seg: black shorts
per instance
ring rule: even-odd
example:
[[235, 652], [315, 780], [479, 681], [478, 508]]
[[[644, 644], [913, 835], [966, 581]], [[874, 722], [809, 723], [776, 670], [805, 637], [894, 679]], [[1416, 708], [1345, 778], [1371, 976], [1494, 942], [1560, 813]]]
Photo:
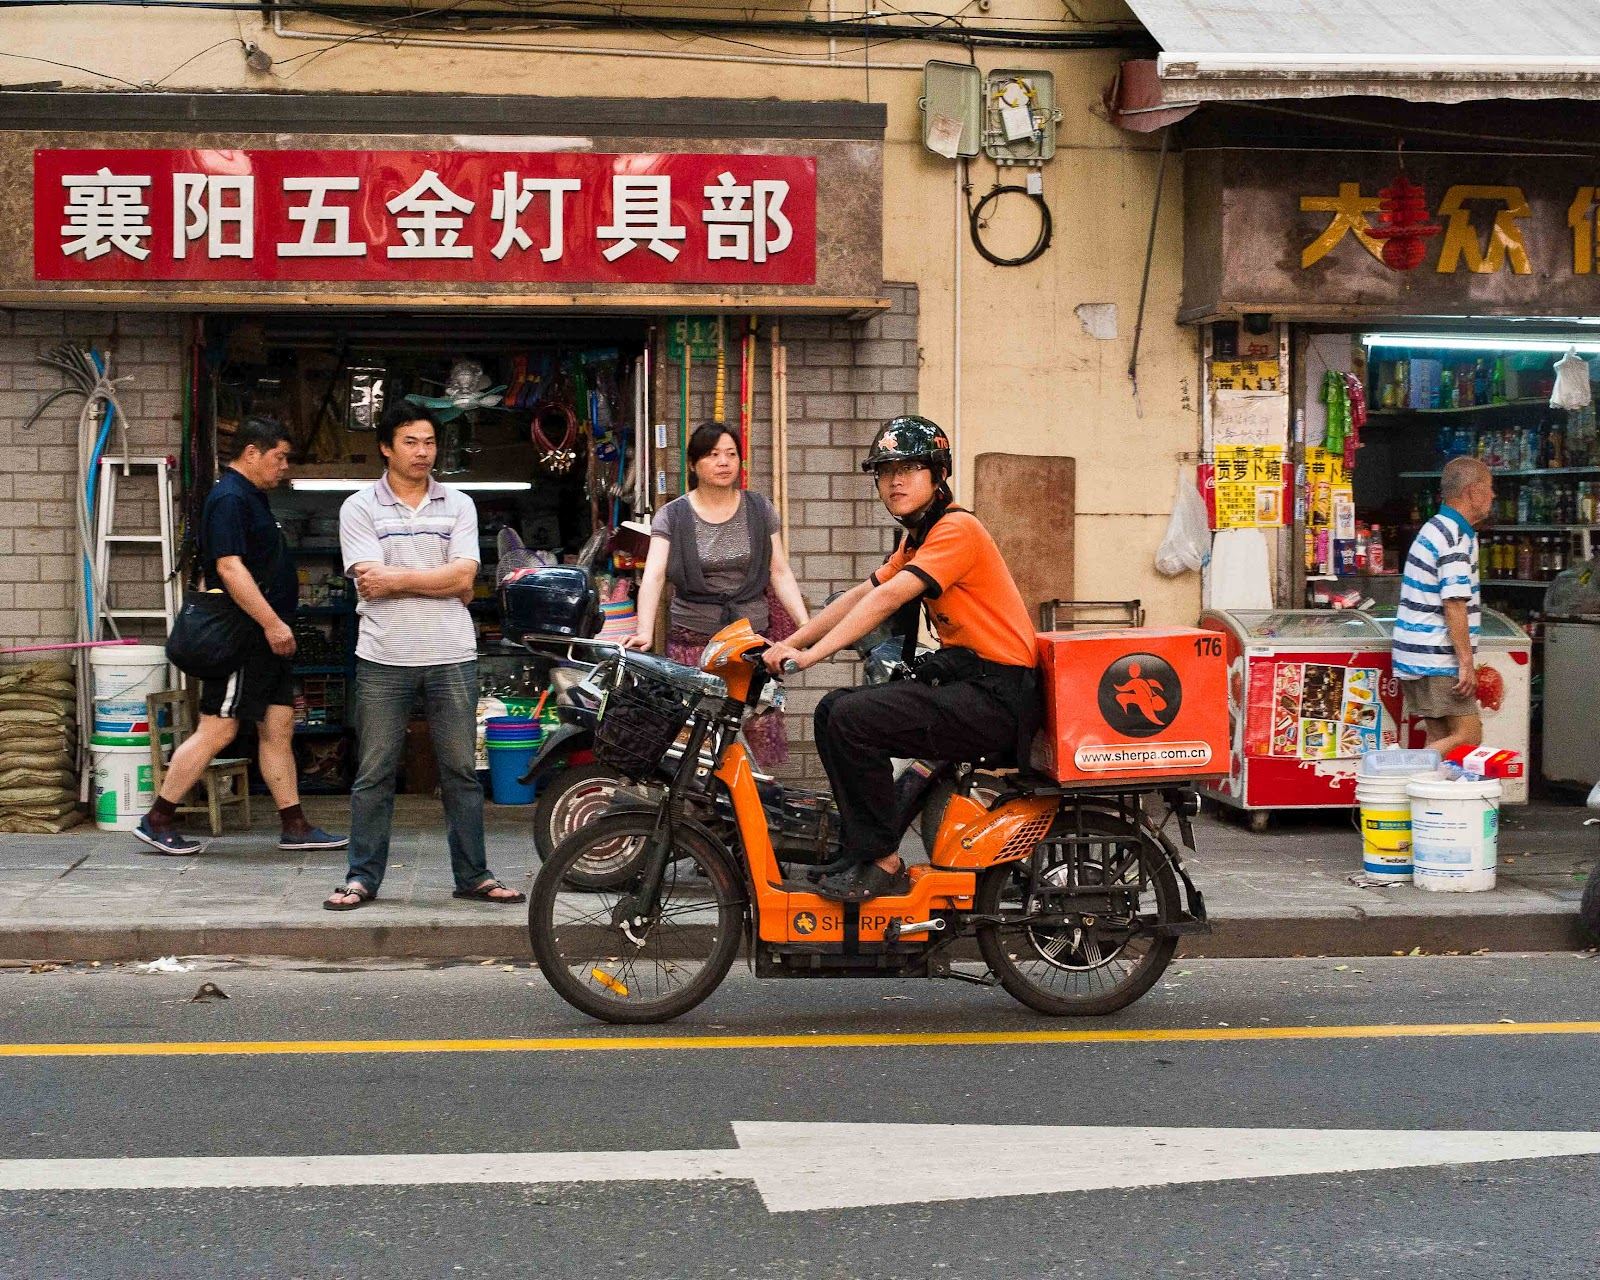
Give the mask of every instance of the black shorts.
[[294, 706], [293, 659], [275, 656], [269, 650], [254, 655], [227, 679], [202, 680], [199, 706], [202, 714], [251, 722], [261, 722], [270, 706]]

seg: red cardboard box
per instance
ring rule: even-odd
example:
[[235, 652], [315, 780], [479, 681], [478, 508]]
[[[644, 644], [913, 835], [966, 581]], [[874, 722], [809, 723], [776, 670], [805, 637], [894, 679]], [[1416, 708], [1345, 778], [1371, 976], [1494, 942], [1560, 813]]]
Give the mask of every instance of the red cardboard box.
[[1218, 633], [1191, 628], [1148, 629], [1042, 633], [1039, 638], [1046, 710], [1046, 768], [1060, 783], [1085, 785], [1207, 777], [1230, 771], [1229, 709], [1223, 639]]

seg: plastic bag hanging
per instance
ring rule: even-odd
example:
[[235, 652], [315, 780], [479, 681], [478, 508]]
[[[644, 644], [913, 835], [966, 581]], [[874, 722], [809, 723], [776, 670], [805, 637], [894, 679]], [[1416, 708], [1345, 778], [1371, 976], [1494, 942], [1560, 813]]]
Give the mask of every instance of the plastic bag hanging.
[[1176, 576], [1186, 571], [1200, 571], [1210, 559], [1212, 536], [1205, 502], [1193, 479], [1186, 474], [1180, 478], [1167, 530], [1155, 556], [1156, 569], [1165, 576]]
[[1570, 349], [1555, 365], [1555, 382], [1550, 401], [1550, 407], [1573, 410], [1585, 408], [1591, 404], [1592, 398], [1588, 364], [1574, 350]]

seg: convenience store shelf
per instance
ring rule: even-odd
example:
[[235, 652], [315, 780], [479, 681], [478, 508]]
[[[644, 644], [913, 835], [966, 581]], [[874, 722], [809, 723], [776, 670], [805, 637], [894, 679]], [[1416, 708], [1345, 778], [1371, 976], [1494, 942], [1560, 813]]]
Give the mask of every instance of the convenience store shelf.
[[347, 725], [297, 724], [294, 728], [295, 736], [328, 736], [343, 735], [347, 730]]
[[342, 675], [347, 674], [346, 666], [340, 664], [336, 665], [324, 664], [294, 664], [293, 668], [294, 674], [305, 675]]
[[1551, 585], [1552, 579], [1534, 580], [1495, 578], [1480, 579], [1480, 591], [1492, 588], [1532, 588], [1545, 589]]
[[[1517, 477], [1600, 475], [1600, 466], [1579, 467], [1514, 469], [1490, 468], [1494, 476]], [[1416, 479], [1437, 479], [1442, 477], [1442, 469], [1429, 471], [1403, 471], [1398, 473], [1399, 478]]]
[[1526, 397], [1490, 404], [1431, 409], [1381, 409], [1369, 410], [1368, 419], [1395, 419], [1415, 416], [1472, 415], [1536, 405], [1549, 408], [1548, 397]]

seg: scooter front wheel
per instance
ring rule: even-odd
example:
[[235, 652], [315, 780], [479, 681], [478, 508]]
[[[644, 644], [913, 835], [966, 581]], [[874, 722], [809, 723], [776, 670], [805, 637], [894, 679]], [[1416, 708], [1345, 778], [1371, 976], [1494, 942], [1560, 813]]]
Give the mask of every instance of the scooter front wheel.
[[629, 903], [642, 881], [638, 867], [625, 883], [579, 896], [562, 893], [563, 883], [594, 848], [624, 841], [647, 847], [658, 817], [654, 810], [637, 810], [601, 817], [565, 839], [541, 868], [529, 900], [529, 934], [537, 964], [559, 996], [584, 1013], [611, 1023], [650, 1023], [670, 1020], [697, 1006], [720, 984], [736, 955], [742, 934], [745, 900], [743, 885], [724, 851], [690, 827], [677, 827], [658, 895], [652, 904]]

